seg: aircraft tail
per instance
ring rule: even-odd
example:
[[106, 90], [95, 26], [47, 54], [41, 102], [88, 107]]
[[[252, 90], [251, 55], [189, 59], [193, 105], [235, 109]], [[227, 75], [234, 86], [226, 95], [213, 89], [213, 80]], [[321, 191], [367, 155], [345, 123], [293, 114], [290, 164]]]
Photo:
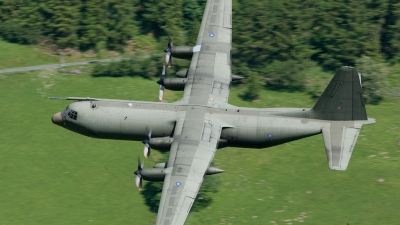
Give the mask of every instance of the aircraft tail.
[[337, 72], [311, 111], [311, 118], [325, 120], [330, 124], [322, 129], [325, 147], [329, 168], [333, 170], [346, 170], [348, 165], [362, 125], [375, 123], [375, 119], [368, 119], [364, 103], [361, 82], [361, 77], [355, 68], [351, 67], [343, 66]]
[[356, 69], [352, 67], [342, 66], [337, 72], [311, 111], [312, 111], [312, 117], [316, 119], [338, 121], [368, 120], [364, 103], [360, 76]]
[[352, 153], [358, 138], [359, 133], [363, 124], [373, 124], [377, 121], [371, 117], [366, 121], [352, 121], [348, 122], [344, 121], [331, 122], [330, 127], [324, 127], [322, 130], [326, 154], [329, 168], [333, 170], [346, 170], [348, 166]]

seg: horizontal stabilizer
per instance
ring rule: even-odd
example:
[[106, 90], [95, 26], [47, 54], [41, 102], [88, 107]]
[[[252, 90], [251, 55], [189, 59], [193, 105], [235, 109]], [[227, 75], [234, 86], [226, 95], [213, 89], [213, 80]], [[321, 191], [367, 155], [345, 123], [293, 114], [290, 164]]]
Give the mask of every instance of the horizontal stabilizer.
[[360, 131], [363, 124], [371, 124], [375, 123], [375, 119], [369, 118], [368, 120], [363, 122], [359, 121], [354, 124], [354, 127], [341, 126], [336, 123], [332, 123], [331, 127], [323, 128], [322, 130], [324, 141], [327, 159], [330, 169], [335, 170], [341, 170], [343, 171], [347, 169], [352, 153], [358, 137]]
[[329, 164], [329, 168], [333, 170], [346, 170], [348, 165], [356, 142], [360, 131], [361, 130], [356, 128], [340, 127], [333, 127], [329, 128], [323, 128], [323, 134], [327, 159]]

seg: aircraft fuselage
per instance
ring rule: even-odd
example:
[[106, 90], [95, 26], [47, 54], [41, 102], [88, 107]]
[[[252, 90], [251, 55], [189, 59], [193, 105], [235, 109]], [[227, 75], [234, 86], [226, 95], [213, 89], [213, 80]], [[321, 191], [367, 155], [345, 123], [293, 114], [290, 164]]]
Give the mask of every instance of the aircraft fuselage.
[[[321, 121], [317, 120], [307, 119], [306, 114], [308, 110], [284, 108], [280, 109], [267, 109], [243, 108], [227, 105], [227, 107], [215, 107], [192, 105], [181, 105], [173, 103], [161, 103], [132, 101], [110, 100], [101, 100], [99, 101], [81, 101], [72, 103], [61, 113], [62, 121], [58, 124], [74, 132], [95, 138], [141, 141], [147, 138], [148, 132], [152, 131], [152, 138], [173, 136], [173, 134], [176, 122], [179, 118], [183, 118], [187, 110], [202, 107], [210, 114], [210, 119], [221, 124], [223, 128], [221, 135], [221, 139], [226, 140], [229, 146], [245, 147], [252, 148], [263, 148], [280, 144], [321, 133]], [[296, 116], [294, 117], [282, 116], [289, 114]], [[305, 118], [301, 118], [303, 113]]]

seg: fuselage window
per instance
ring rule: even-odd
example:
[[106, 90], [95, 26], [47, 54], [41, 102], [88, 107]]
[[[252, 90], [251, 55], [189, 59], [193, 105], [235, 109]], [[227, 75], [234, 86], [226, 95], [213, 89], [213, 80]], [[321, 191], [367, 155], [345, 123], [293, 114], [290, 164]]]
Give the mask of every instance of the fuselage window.
[[74, 111], [75, 110], [70, 110], [68, 113], [68, 117], [72, 119], [76, 120], [78, 115], [78, 112]]

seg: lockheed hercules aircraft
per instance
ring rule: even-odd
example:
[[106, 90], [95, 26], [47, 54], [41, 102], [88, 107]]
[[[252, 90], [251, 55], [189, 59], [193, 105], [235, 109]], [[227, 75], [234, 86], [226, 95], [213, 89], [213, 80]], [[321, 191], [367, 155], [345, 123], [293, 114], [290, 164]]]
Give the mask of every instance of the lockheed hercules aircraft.
[[264, 148], [288, 142], [322, 133], [329, 167], [333, 170], [346, 170], [362, 125], [375, 123], [374, 119], [367, 117], [363, 99], [360, 74], [353, 67], [341, 67], [337, 72], [313, 108], [309, 109], [297, 108], [268, 108], [264, 109], [237, 107], [227, 103], [231, 82], [242, 78], [231, 74], [232, 4], [231, 0], [208, 0], [195, 46], [174, 46], [170, 41], [166, 50], [166, 60], [170, 67], [172, 57], [183, 58], [191, 58], [190, 69], [177, 73], [180, 78], [165, 78], [165, 66], [161, 78], [157, 83], [160, 84], [160, 100], [162, 100], [164, 88], [175, 90], [185, 90], [182, 99], [174, 103], [68, 97], [63, 99], [74, 100], [64, 111], [52, 115], [52, 122], [71, 131], [94, 138], [114, 139], [140, 141], [144, 142], [144, 156], [149, 157], [152, 149], [170, 150], [168, 162], [155, 165], [154, 168], [144, 169], [139, 161], [136, 183], [138, 187], [142, 188], [142, 179], [150, 181], [164, 181], [156, 225], [180, 225], [184, 224], [190, 210], [205, 176], [222, 172], [221, 170], [210, 166], [217, 149], [228, 146], [234, 146], [250, 148]]

